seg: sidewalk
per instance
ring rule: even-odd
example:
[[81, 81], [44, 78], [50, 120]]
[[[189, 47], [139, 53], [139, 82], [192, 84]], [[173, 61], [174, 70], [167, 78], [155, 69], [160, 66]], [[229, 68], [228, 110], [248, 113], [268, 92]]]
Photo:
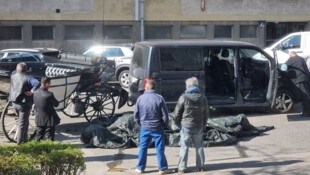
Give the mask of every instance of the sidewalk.
[[[226, 175], [272, 175], [276, 174], [281, 175], [301, 175], [310, 174], [310, 149], [309, 145], [310, 141], [310, 132], [308, 132], [310, 127], [310, 118], [303, 118], [296, 114], [283, 114], [279, 115], [271, 114], [246, 115], [254, 126], [275, 126], [275, 129], [267, 132], [262, 136], [242, 138], [237, 145], [205, 148], [206, 162], [206, 172], [195, 172], [195, 152], [191, 148], [189, 154], [188, 166], [191, 174]], [[87, 168], [84, 174], [89, 175], [126, 175], [135, 174], [134, 171], [137, 161], [138, 148], [122, 149], [85, 148], [84, 144], [80, 140], [80, 135], [83, 129], [89, 125], [83, 117], [72, 118], [62, 115], [61, 125], [57, 126], [56, 140], [72, 143], [83, 150]], [[170, 169], [177, 169], [179, 149], [178, 147], [166, 147], [166, 155]], [[154, 148], [150, 148], [148, 155], [146, 174], [158, 174], [156, 153]], [[0, 131], [0, 145], [7, 142], [3, 135], [2, 131]]]
[[[277, 174], [281, 175], [286, 174], [290, 175], [295, 174], [299, 174], [303, 175], [308, 173], [310, 169], [310, 133], [304, 131], [308, 131], [310, 127], [310, 123], [308, 118], [301, 118], [297, 115], [293, 114], [283, 114], [279, 115], [271, 114], [255, 115], [247, 117], [254, 126], [275, 126], [276, 129], [266, 132], [263, 136], [242, 138], [237, 145], [218, 147], [213, 147], [205, 148], [206, 162], [206, 172], [195, 172], [195, 150], [190, 148], [188, 165], [190, 172], [186, 174], [230, 175]], [[88, 125], [83, 118], [79, 118], [80, 122], [65, 124], [59, 128], [61, 133], [57, 135], [63, 137], [61, 140], [69, 141], [79, 146], [85, 154], [85, 159], [87, 167], [85, 174], [90, 175], [102, 174], [113, 175], [120, 175], [135, 174], [134, 170], [137, 162], [138, 148], [122, 149], [85, 148], [83, 144], [79, 141], [79, 132]], [[178, 163], [179, 147], [166, 147], [166, 155], [170, 169], [176, 169]], [[150, 148], [148, 155], [146, 174], [158, 174], [156, 153], [154, 148]], [[71, 130], [67, 128], [78, 128], [80, 129]], [[68, 133], [65, 132], [67, 129]]]

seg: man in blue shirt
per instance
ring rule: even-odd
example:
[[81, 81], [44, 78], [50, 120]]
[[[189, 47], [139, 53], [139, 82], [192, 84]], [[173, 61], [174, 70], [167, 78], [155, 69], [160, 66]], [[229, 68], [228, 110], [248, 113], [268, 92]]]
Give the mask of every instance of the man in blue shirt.
[[166, 174], [168, 169], [167, 161], [164, 153], [165, 149], [165, 145], [164, 128], [168, 126], [169, 120], [167, 107], [164, 100], [162, 96], [154, 92], [155, 86], [154, 80], [147, 80], [145, 86], [145, 92], [137, 100], [136, 105], [134, 109], [134, 116], [137, 123], [141, 126], [140, 133], [140, 142], [139, 146], [140, 148], [138, 158], [138, 164], [136, 168], [136, 173], [140, 174], [144, 172], [146, 166], [147, 156], [147, 151], [150, 143], [153, 139], [155, 143], [159, 169], [159, 174]]
[[32, 96], [34, 92], [40, 85], [39, 81], [33, 77], [26, 74], [27, 68], [26, 64], [22, 62], [18, 64], [17, 63], [16, 70], [11, 74], [10, 86], [9, 101], [13, 101], [13, 108], [19, 117], [18, 121], [18, 125], [17, 144], [19, 144], [23, 143], [27, 141], [27, 137], [29, 122], [29, 117], [33, 102], [33, 100]]

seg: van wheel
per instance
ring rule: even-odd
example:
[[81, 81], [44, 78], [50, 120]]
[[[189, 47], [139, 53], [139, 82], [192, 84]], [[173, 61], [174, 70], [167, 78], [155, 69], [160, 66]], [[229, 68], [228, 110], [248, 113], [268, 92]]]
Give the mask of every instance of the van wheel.
[[275, 104], [272, 109], [274, 112], [279, 113], [285, 113], [289, 112], [293, 109], [294, 103], [294, 99], [293, 101], [292, 95], [289, 91], [285, 90], [280, 90], [277, 92]]
[[125, 88], [128, 88], [129, 86], [129, 70], [123, 70], [119, 75], [118, 79], [121, 86]]

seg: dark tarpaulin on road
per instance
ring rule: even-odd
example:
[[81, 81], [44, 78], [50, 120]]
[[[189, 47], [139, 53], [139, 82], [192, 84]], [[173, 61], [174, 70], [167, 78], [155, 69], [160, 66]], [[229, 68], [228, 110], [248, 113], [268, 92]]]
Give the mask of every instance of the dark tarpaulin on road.
[[[110, 119], [103, 118], [102, 120], [97, 119], [93, 120], [89, 126], [83, 130], [81, 136], [81, 140], [85, 145], [86, 147], [115, 148], [127, 148], [134, 147], [138, 146], [139, 140], [139, 133], [140, 127], [134, 120], [133, 113], [126, 113], [121, 116]], [[272, 126], [264, 126], [256, 127], [250, 124], [248, 120], [244, 114], [240, 114], [236, 116], [221, 117], [217, 118], [212, 118], [208, 120], [206, 129], [204, 131], [204, 146], [232, 145], [237, 143], [239, 137], [252, 136], [256, 136], [261, 135], [261, 133], [275, 128]], [[165, 129], [166, 146], [177, 147], [179, 146], [180, 133], [179, 135], [180, 128], [180, 124], [176, 122], [171, 114], [169, 116], [170, 121], [168, 128]]]

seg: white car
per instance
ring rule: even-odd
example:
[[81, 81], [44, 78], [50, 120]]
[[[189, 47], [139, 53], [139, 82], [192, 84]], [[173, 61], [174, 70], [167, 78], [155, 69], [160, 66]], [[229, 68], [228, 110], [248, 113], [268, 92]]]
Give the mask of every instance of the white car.
[[93, 55], [104, 57], [111, 61], [115, 61], [115, 79], [119, 82], [122, 87], [127, 88], [128, 88], [129, 84], [129, 68], [133, 54], [132, 47], [134, 46], [128, 45], [97, 45], [99, 46], [94, 46], [89, 49], [83, 53], [83, 55], [88, 56], [95, 56]]

